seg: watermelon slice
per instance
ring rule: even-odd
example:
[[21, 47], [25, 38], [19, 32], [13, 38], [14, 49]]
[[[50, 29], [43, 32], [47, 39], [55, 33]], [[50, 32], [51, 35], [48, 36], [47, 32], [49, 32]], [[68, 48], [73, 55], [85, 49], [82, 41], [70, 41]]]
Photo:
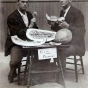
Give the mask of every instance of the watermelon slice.
[[61, 22], [65, 20], [65, 18], [63, 17], [51, 16], [50, 17], [47, 13], [46, 15], [46, 19], [50, 21], [57, 22]]
[[49, 41], [51, 41], [55, 39], [56, 32], [51, 31], [47, 30], [36, 29], [30, 28], [28, 30], [27, 28], [26, 34], [27, 38], [31, 40], [37, 41], [41, 41], [46, 40], [46, 42]]
[[16, 34], [15, 36], [11, 36], [12, 42], [18, 45], [23, 46], [37, 46], [45, 43], [45, 40], [41, 41], [26, 41], [28, 40], [25, 41], [19, 38], [18, 37]]

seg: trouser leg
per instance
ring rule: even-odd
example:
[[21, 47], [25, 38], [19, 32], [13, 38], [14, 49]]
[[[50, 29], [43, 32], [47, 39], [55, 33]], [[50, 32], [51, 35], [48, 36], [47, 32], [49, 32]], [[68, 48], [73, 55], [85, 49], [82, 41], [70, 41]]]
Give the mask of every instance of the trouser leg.
[[12, 83], [14, 78], [16, 77], [16, 69], [14, 65], [10, 64], [10, 71], [8, 77], [9, 83]]
[[14, 78], [16, 75], [16, 69], [21, 60], [23, 56], [23, 53], [21, 47], [15, 46], [13, 48], [12, 46], [11, 53], [10, 68], [10, 71], [8, 77], [10, 83], [12, 83]]
[[69, 48], [62, 49], [59, 51], [61, 62], [63, 70], [64, 74], [66, 70], [66, 57], [71, 56], [69, 55], [74, 55], [77, 51], [77, 49], [72, 45], [71, 44]]
[[11, 50], [11, 57], [10, 64], [14, 64], [12, 65], [17, 66], [19, 62], [20, 62], [23, 57], [23, 53], [22, 48], [18, 46], [14, 46]]
[[[61, 49], [59, 51], [60, 58], [61, 62], [64, 75], [65, 75], [66, 67], [66, 57], [71, 56], [69, 55], [74, 55], [77, 51], [75, 47], [71, 45], [70, 46], [69, 48]], [[60, 72], [57, 76], [57, 82], [64, 86], [65, 86], [64, 81], [61, 76], [62, 76]]]

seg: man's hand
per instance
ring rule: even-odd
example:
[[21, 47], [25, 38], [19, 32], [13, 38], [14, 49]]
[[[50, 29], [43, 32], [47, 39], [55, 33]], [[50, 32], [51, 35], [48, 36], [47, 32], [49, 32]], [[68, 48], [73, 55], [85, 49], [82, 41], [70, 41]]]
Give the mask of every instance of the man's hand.
[[63, 21], [59, 23], [59, 26], [62, 28], [69, 28], [69, 24], [65, 21]]
[[32, 23], [36, 22], [36, 18], [32, 18], [31, 20], [31, 24]]
[[31, 24], [30, 22], [29, 28], [32, 28], [33, 27], [35, 22], [36, 22], [36, 18], [32, 18], [31, 20]]
[[47, 20], [47, 23], [52, 26], [54, 26], [56, 22], [55, 21], [51, 21]]
[[47, 23], [52, 26], [54, 26], [57, 22], [58, 24], [58, 18], [55, 16], [51, 16], [49, 17], [46, 13]]

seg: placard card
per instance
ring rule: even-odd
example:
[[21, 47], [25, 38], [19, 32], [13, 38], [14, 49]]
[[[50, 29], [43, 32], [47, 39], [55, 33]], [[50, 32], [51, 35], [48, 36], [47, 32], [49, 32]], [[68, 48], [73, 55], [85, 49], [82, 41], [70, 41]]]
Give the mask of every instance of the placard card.
[[57, 58], [57, 49], [55, 48], [47, 48], [43, 49], [38, 49], [38, 59], [41, 60], [46, 59]]

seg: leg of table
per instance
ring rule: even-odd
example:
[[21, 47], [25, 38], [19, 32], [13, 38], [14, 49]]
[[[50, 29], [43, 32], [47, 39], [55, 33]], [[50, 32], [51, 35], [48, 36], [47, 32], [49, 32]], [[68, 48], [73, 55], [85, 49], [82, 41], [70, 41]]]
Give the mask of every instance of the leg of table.
[[59, 80], [64, 87], [65, 88], [65, 83], [63, 70], [60, 58], [59, 53], [58, 47], [57, 49], [57, 62], [60, 69], [60, 71], [59, 75], [58, 75], [60, 79]]
[[27, 84], [27, 88], [29, 88], [31, 80], [31, 71], [32, 65], [33, 53], [31, 49], [31, 55], [29, 61], [30, 59], [30, 64], [28, 64], [28, 77]]

